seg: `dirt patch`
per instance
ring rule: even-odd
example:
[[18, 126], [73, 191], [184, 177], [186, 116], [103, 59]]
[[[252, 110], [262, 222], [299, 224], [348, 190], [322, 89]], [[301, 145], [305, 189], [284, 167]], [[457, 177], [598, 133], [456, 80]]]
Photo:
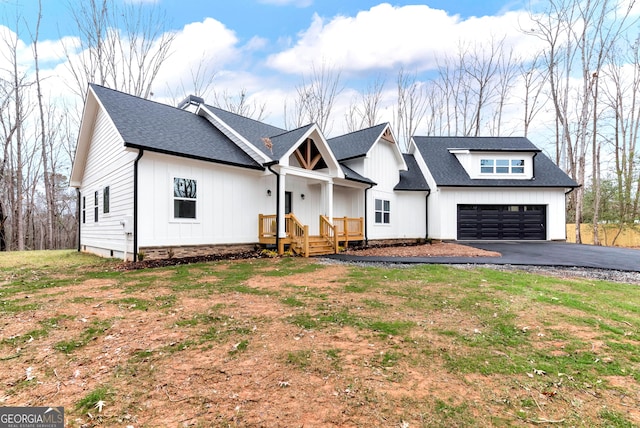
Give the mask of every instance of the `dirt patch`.
[[405, 245], [399, 246], [386, 246], [348, 249], [345, 253], [350, 255], [373, 256], [400, 257], [500, 257], [501, 253], [479, 249], [464, 245], [453, 243], [435, 241], [430, 244]]
[[[118, 426], [319, 426], [522, 426], [566, 419], [568, 425], [579, 425], [582, 419], [595, 421], [602, 406], [616, 410], [638, 424], [638, 383], [628, 376], [610, 377], [617, 394], [597, 391], [597, 385], [568, 389], [554, 373], [532, 379], [527, 372], [501, 376], [469, 373], [450, 367], [451, 360], [474, 356], [475, 348], [467, 344], [487, 333], [491, 316], [484, 318], [474, 310], [489, 310], [480, 304], [470, 309], [456, 303], [463, 293], [452, 289], [451, 283], [422, 278], [378, 284], [358, 280], [357, 272], [347, 265], [320, 265], [314, 260], [297, 259], [294, 263], [283, 263], [283, 259], [262, 259], [254, 274], [234, 282], [220, 277], [234, 274], [235, 261], [190, 270], [193, 289], [177, 289], [172, 281], [176, 268], [120, 273], [116, 278], [87, 280], [29, 295], [41, 305], [38, 309], [16, 313], [0, 313], [3, 327], [16, 341], [4, 341], [0, 349], [0, 385], [0, 405], [65, 406], [69, 427]], [[539, 331], [545, 320], [535, 307], [514, 299], [510, 300], [517, 328]], [[470, 254], [464, 246], [452, 244], [405, 247], [417, 255], [426, 248], [451, 255]], [[563, 350], [563, 343], [532, 335], [538, 349], [552, 354]], [[570, 324], [557, 324], [552, 327], [587, 340], [586, 333]], [[97, 391], [104, 391], [103, 407], [89, 400], [84, 408], [80, 403]], [[510, 359], [508, 352], [496, 350], [486, 358]], [[136, 281], [147, 283], [150, 277], [158, 277], [151, 287], [136, 289]], [[418, 297], [407, 293], [410, 288], [424, 289]], [[292, 272], [281, 277], [268, 274], [288, 269]], [[65, 344], [76, 342], [79, 347], [64, 352]], [[585, 351], [598, 352], [604, 345], [588, 336], [598, 349]], [[48, 329], [46, 336], [33, 333], [40, 328]]]

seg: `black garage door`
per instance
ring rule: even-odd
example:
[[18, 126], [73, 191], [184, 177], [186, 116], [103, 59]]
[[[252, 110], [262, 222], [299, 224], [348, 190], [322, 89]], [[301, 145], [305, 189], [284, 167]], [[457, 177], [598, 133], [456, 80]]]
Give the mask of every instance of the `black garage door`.
[[458, 240], [546, 240], [546, 206], [542, 205], [458, 205], [457, 214], [457, 230]]

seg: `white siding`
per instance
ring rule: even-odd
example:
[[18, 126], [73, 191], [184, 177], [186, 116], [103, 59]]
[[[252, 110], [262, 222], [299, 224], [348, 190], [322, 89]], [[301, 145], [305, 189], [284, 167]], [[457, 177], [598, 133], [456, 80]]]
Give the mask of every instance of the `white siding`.
[[396, 239], [414, 239], [427, 237], [426, 227], [426, 192], [397, 192], [395, 216], [394, 220], [397, 221], [395, 229]]
[[371, 149], [368, 155], [365, 159], [363, 175], [376, 183], [375, 189], [384, 192], [392, 192], [399, 181], [399, 165], [396, 158], [395, 150], [393, 144], [380, 139]]
[[359, 188], [351, 188], [338, 186], [334, 186], [334, 217], [338, 218], [345, 217], [364, 217], [364, 190]]
[[[235, 167], [151, 153], [145, 153], [139, 164], [139, 246], [205, 245], [253, 243], [258, 241], [258, 214], [263, 213], [275, 213], [276, 193], [275, 178], [272, 174]], [[177, 178], [197, 179], [197, 208], [195, 220], [173, 218], [173, 179]], [[272, 195], [267, 197], [267, 189], [272, 190]]]
[[[81, 224], [81, 245], [90, 251], [106, 256], [122, 257], [125, 249], [125, 236], [123, 227], [121, 223], [127, 215], [133, 215], [133, 163], [138, 153], [126, 150], [120, 136], [111, 121], [103, 110], [99, 109], [96, 118], [80, 190], [82, 204], [82, 197], [86, 198], [85, 222]], [[107, 185], [110, 189], [110, 209], [108, 214], [103, 213], [104, 202], [103, 197], [103, 190]], [[98, 191], [98, 222], [94, 221], [94, 191]], [[133, 246], [133, 240], [129, 238], [127, 252], [131, 253]]]
[[[400, 180], [400, 165], [397, 159], [396, 149], [392, 143], [380, 139], [371, 149], [362, 166], [354, 162], [350, 167], [375, 182], [376, 186], [367, 192], [367, 219], [368, 223], [367, 234], [368, 239], [374, 240], [391, 239], [417, 239], [426, 237], [425, 212], [425, 198], [426, 192], [397, 192], [393, 190]], [[390, 201], [390, 224], [375, 223], [375, 199]]]
[[553, 189], [535, 188], [531, 189], [521, 188], [508, 189], [476, 188], [453, 189], [441, 188], [437, 192], [433, 192], [429, 198], [429, 236], [436, 239], [442, 239], [453, 240], [457, 239], [457, 204], [480, 205], [484, 204], [501, 205], [547, 205], [547, 240], [566, 240], [565, 221], [565, 195], [563, 189]]

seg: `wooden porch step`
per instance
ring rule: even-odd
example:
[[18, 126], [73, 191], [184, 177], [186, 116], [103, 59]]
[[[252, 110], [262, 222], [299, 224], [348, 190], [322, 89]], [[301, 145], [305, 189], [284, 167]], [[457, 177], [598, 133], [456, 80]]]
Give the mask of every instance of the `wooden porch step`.
[[335, 252], [331, 244], [324, 238], [320, 236], [309, 236], [309, 256], [332, 254]]

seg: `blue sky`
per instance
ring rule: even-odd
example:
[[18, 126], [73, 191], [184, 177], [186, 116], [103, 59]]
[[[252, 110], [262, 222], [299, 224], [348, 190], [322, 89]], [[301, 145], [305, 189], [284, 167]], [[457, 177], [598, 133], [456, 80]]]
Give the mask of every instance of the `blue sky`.
[[[157, 7], [167, 12], [167, 29], [175, 34], [171, 57], [158, 75], [153, 90], [156, 101], [172, 103], [191, 92], [189, 80], [194, 69], [204, 63], [214, 78], [214, 91], [234, 94], [244, 89], [257, 104], [266, 104], [267, 121], [283, 127], [283, 105], [295, 97], [296, 90], [313, 66], [326, 63], [341, 73], [342, 91], [335, 107], [336, 125], [332, 133], [342, 132], [340, 122], [353, 98], [376, 77], [381, 76], [386, 82], [381, 121], [390, 121], [395, 99], [394, 79], [399, 69], [415, 73], [419, 79], [427, 79], [444, 57], [455, 53], [461, 43], [483, 43], [493, 38], [505, 38], [506, 44], [523, 57], [531, 54], [533, 38], [524, 35], [518, 28], [527, 17], [525, 6], [530, 0], [435, 0], [419, 3], [402, 1], [327, 0], [115, 0], [141, 2], [144, 7]], [[68, 44], [74, 29], [68, 7], [69, 2], [82, 0], [43, 0], [43, 9], [40, 53], [49, 96], [54, 99], [66, 100], [70, 98], [67, 82], [71, 79], [61, 45]], [[38, 0], [0, 0], [0, 29], [15, 31], [16, 10], [23, 18], [19, 35], [23, 43], [21, 55], [27, 68], [31, 51], [28, 27], [34, 28]]]
[[[150, 4], [159, 6], [167, 12], [171, 28], [178, 29], [189, 23], [201, 21], [207, 17], [215, 18], [234, 30], [241, 39], [249, 39], [255, 35], [259, 35], [273, 39], [292, 36], [305, 29], [309, 24], [314, 13], [326, 18], [342, 15], [351, 16], [383, 2], [366, 0], [282, 0], [264, 1], [248, 0], [159, 0], [146, 2]], [[496, 15], [508, 10], [516, 10], [525, 6], [525, 0], [434, 0], [421, 2], [389, 1], [394, 6], [401, 6], [421, 4], [436, 9], [442, 9], [453, 15], [459, 15], [463, 18], [474, 16]], [[52, 39], [69, 34], [67, 30], [73, 27], [67, 5], [69, 1], [57, 0], [43, 0], [43, 14], [42, 29], [44, 38]], [[28, 21], [33, 21], [38, 7], [38, 0], [0, 0], [0, 22], [12, 28], [16, 8]]]

